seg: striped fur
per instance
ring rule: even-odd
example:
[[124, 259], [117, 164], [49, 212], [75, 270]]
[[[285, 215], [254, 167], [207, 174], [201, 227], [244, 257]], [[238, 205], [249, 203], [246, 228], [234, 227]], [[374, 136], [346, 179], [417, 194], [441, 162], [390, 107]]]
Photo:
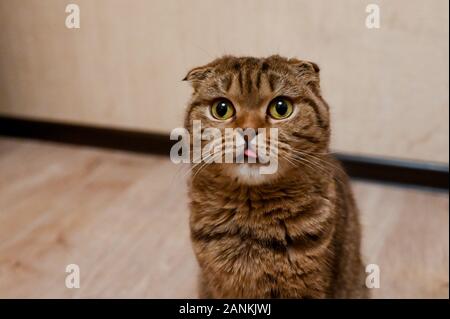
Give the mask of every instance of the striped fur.
[[[357, 211], [345, 173], [329, 153], [330, 126], [329, 109], [320, 92], [318, 66], [314, 63], [277, 56], [262, 58], [224, 56], [204, 66], [193, 69], [185, 78], [192, 83], [194, 91], [186, 113], [185, 126], [190, 130], [193, 120], [201, 120], [203, 125], [218, 128], [277, 127], [279, 131], [280, 149], [279, 171], [257, 185], [248, 184], [234, 173], [234, 164], [221, 164], [215, 163], [193, 168], [193, 175], [189, 183], [191, 239], [201, 269], [199, 293], [201, 297], [218, 298], [353, 298], [368, 297], [367, 291], [364, 287], [364, 273], [360, 253], [360, 229]], [[277, 122], [268, 119], [266, 112], [269, 101], [278, 96], [289, 98], [297, 111], [290, 119]], [[207, 115], [208, 109], [214, 100], [225, 97], [235, 105], [236, 113], [234, 118], [223, 123], [211, 120]], [[303, 158], [294, 157], [302, 151]]]

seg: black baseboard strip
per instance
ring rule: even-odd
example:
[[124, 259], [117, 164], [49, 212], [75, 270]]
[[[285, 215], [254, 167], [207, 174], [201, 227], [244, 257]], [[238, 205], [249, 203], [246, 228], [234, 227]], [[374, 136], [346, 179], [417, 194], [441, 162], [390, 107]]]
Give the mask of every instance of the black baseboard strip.
[[172, 144], [168, 136], [164, 134], [102, 127], [47, 121], [0, 116], [0, 135], [57, 142], [70, 144], [90, 146], [141, 153], [148, 154], [168, 155]]
[[[174, 142], [170, 140], [168, 135], [164, 134], [120, 129], [116, 129], [83, 125], [61, 123], [46, 121], [0, 116], [0, 135], [50, 141], [71, 144], [90, 146], [148, 154], [168, 155]], [[449, 187], [449, 169], [448, 165], [432, 163], [354, 155], [339, 153], [335, 155], [342, 163], [349, 175], [353, 178], [411, 186], [424, 187], [448, 191]]]
[[386, 158], [361, 156], [338, 153], [334, 155], [343, 165], [347, 173], [353, 178], [396, 184], [436, 189], [448, 191], [449, 187], [449, 169], [448, 165], [424, 162]]

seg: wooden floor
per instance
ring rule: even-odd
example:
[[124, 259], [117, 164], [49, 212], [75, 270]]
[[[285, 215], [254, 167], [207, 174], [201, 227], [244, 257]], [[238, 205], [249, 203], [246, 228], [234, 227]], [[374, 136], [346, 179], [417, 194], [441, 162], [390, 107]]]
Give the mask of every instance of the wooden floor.
[[[5, 138], [0, 138], [0, 298], [42, 298], [55, 297], [70, 298], [93, 297], [112, 298], [196, 298], [196, 264], [189, 241], [188, 212], [186, 203], [185, 170], [171, 163], [168, 158], [148, 156], [87, 148]], [[428, 192], [369, 183], [355, 182], [353, 186], [362, 215], [364, 230], [364, 253], [366, 263], [379, 264], [381, 272], [381, 288], [373, 290], [373, 296], [380, 298], [449, 298], [449, 194]], [[81, 288], [69, 289], [65, 287], [66, 264], [79, 264], [81, 271]]]

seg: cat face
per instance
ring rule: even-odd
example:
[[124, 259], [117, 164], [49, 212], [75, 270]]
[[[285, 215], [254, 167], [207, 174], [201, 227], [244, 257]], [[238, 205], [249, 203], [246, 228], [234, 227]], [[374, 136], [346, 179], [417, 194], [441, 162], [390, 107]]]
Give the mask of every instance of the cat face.
[[[290, 169], [314, 169], [314, 165], [308, 165], [312, 158], [328, 151], [329, 139], [329, 113], [327, 104], [320, 95], [318, 66], [311, 62], [283, 58], [279, 56], [272, 56], [268, 58], [235, 57], [225, 56], [203, 66], [195, 68], [189, 72], [185, 79], [192, 84], [194, 91], [185, 118], [185, 127], [192, 133], [193, 121], [201, 121], [202, 128], [218, 128], [223, 134], [219, 143], [225, 143], [225, 129], [232, 128], [235, 132], [234, 137], [237, 144], [244, 144], [244, 154], [236, 154], [238, 150], [234, 149], [236, 155], [242, 155], [252, 163], [214, 164], [203, 165], [205, 170], [215, 170], [240, 182], [250, 184], [260, 184], [288, 174]], [[258, 133], [258, 129], [263, 129], [267, 132], [265, 136], [267, 157], [278, 162], [278, 170], [273, 174], [260, 174], [259, 168], [268, 163], [262, 163], [254, 146], [257, 139], [256, 134], [243, 134], [238, 129], [245, 130], [249, 128]], [[271, 147], [269, 129], [278, 128], [278, 142], [275, 150]]]

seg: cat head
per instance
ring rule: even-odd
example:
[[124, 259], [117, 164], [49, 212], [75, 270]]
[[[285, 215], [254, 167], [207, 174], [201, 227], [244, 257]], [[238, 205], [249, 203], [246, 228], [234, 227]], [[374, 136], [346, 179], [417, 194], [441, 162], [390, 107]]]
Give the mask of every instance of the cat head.
[[[316, 155], [328, 152], [330, 131], [328, 106], [321, 96], [319, 81], [319, 68], [315, 63], [296, 59], [288, 59], [278, 56], [262, 58], [225, 56], [205, 65], [191, 69], [184, 79], [192, 84], [193, 92], [185, 117], [185, 126], [192, 135], [193, 121], [201, 121], [202, 128], [216, 128], [225, 133], [225, 128], [240, 129], [254, 129], [256, 133], [261, 129], [266, 129], [267, 153], [270, 159], [276, 157], [278, 168], [274, 174], [260, 174], [259, 168], [264, 165], [256, 159], [256, 163], [214, 163], [202, 166], [205, 171], [214, 170], [241, 183], [254, 184], [269, 182], [286, 175], [293, 169], [313, 169], [314, 165], [308, 165]], [[238, 131], [234, 136], [237, 142], [242, 141], [245, 145], [245, 157], [254, 157], [251, 147], [257, 136], [245, 136]], [[277, 153], [272, 151], [269, 139], [269, 128], [276, 128], [278, 133]], [[224, 142], [224, 133], [220, 142]]]

